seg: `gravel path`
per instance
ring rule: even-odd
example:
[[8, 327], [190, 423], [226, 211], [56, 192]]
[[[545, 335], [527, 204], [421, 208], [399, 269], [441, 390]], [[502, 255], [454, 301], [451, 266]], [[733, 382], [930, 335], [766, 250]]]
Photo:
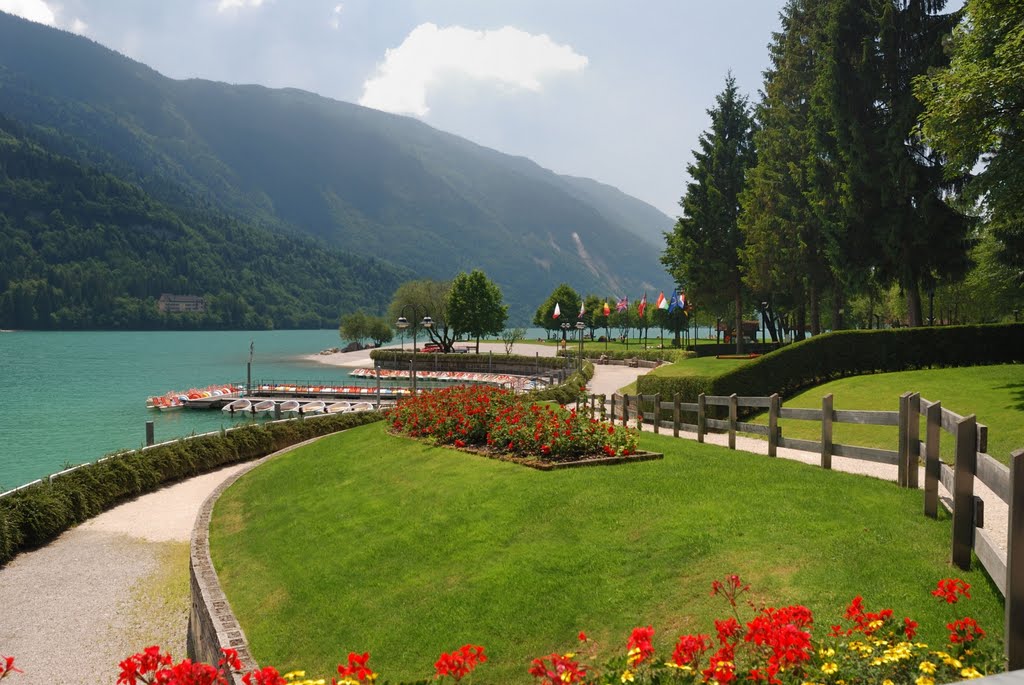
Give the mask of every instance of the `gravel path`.
[[[119, 660], [145, 646], [140, 639], [158, 643], [178, 658], [184, 658], [188, 607], [187, 542], [200, 505], [216, 486], [245, 465], [236, 465], [171, 486], [117, 507], [69, 531], [44, 548], [20, 555], [0, 571], [0, 655], [15, 655], [17, 666], [26, 671], [11, 678], [11, 685], [77, 685], [84, 682], [115, 683]], [[609, 394], [630, 383], [647, 370], [612, 365], [596, 366], [589, 392]], [[986, 500], [986, 529], [1006, 548], [1006, 505], [979, 483], [978, 494]], [[897, 467], [833, 456], [833, 469], [894, 481]], [[818, 455], [780, 447], [778, 456], [817, 465]], [[765, 455], [767, 442], [737, 436], [737, 448]], [[520, 345], [515, 350], [522, 354], [553, 354], [553, 347]], [[709, 434], [706, 442], [727, 445], [727, 435]], [[342, 360], [333, 355], [320, 358], [326, 363], [339, 365]], [[353, 354], [348, 364], [363, 362]]]

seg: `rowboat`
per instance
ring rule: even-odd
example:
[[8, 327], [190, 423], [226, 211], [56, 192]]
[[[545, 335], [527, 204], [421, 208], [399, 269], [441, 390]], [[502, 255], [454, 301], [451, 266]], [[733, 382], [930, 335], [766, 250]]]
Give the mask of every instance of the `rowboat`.
[[229, 403], [222, 407], [222, 411], [231, 413], [248, 411], [252, 405], [250, 399], [240, 398]]
[[258, 402], [252, 406], [251, 411], [254, 413], [268, 413], [273, 411], [276, 405], [275, 400], [264, 400]]
[[303, 404], [301, 408], [301, 413], [306, 414], [316, 414], [323, 413], [325, 409], [325, 402], [318, 400]]
[[342, 413], [347, 412], [351, 410], [351, 404], [348, 402], [341, 401], [332, 403], [326, 406], [325, 413], [329, 414]]
[[288, 412], [291, 413], [297, 413], [299, 408], [300, 404], [297, 400], [284, 400], [280, 405], [281, 412], [284, 413]]

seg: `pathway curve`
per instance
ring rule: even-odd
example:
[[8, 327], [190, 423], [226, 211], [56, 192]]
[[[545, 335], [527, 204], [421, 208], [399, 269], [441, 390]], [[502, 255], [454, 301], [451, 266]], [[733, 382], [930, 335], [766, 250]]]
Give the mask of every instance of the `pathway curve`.
[[[23, 673], [11, 678], [11, 685], [77, 685], [82, 682], [115, 683], [118, 661], [154, 641], [179, 658], [185, 657], [185, 635], [189, 611], [187, 546], [194, 521], [202, 502], [226, 478], [246, 466], [242, 463], [170, 486], [117, 507], [67, 532], [46, 547], [20, 555], [0, 570], [0, 655], [14, 655]], [[646, 369], [598, 365], [588, 390], [609, 395], [635, 380]], [[1005, 545], [1006, 507], [993, 494], [978, 493], [986, 499], [986, 526]], [[896, 467], [833, 457], [833, 467], [895, 481]], [[779, 456], [815, 465], [818, 455], [779, 448]], [[766, 442], [738, 437], [736, 447], [751, 452], [766, 454]], [[552, 347], [519, 345], [516, 352], [553, 354]], [[708, 435], [708, 443], [725, 444], [725, 435]], [[345, 365], [364, 363], [353, 354]], [[323, 361], [339, 366], [341, 360], [326, 356]], [[497, 344], [493, 351], [504, 352]]]

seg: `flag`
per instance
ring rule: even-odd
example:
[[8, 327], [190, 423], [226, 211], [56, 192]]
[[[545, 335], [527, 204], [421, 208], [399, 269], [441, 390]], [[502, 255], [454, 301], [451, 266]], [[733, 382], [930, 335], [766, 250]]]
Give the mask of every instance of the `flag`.
[[669, 313], [672, 313], [676, 309], [680, 308], [678, 292], [674, 290], [671, 296], [668, 309]]
[[628, 309], [628, 297], [621, 297], [617, 303], [616, 308], [617, 312], [621, 312]]
[[638, 316], [643, 317], [647, 305], [646, 292], [645, 292], [641, 300], [638, 305]]
[[663, 291], [659, 293], [659, 295], [656, 304], [656, 308], [662, 310], [666, 310], [669, 308], [669, 304], [664, 295]]
[[607, 317], [608, 316], [609, 316], [611, 312], [610, 307], [607, 301], [605, 301], [603, 308], [603, 315]]
[[581, 305], [580, 310], [578, 316], [578, 318], [582, 318], [584, 316], [585, 310], [585, 306], [584, 302], [581, 301]]
[[692, 309], [692, 305], [688, 304], [686, 297], [685, 292], [681, 292], [679, 295], [679, 307], [685, 310]]
[[558, 303], [556, 303], [554, 308], [553, 315], [553, 319], [555, 319], [559, 318], [560, 314], [560, 308]]

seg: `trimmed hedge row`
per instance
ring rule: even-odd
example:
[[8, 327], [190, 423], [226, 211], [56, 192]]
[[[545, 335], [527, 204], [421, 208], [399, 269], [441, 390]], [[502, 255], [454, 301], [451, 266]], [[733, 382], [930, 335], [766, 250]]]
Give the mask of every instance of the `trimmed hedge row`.
[[119, 453], [56, 478], [21, 490], [0, 500], [0, 567], [21, 551], [41, 546], [51, 541], [64, 531], [124, 501], [155, 490], [163, 485], [211, 471], [229, 464], [256, 459], [305, 440], [380, 420], [383, 416], [378, 412], [363, 412], [248, 426], [217, 434], [182, 440], [141, 451]]
[[475, 366], [491, 362], [505, 366], [522, 366], [532, 368], [539, 367], [557, 369], [564, 368], [566, 364], [565, 359], [559, 357], [495, 354], [428, 353], [395, 350], [390, 349], [378, 349], [371, 352], [370, 357], [377, 362], [404, 365], [411, 359], [425, 363], [418, 368], [427, 368], [425, 364], [443, 361], [446, 366], [456, 367], [460, 365]]
[[[624, 350], [620, 349], [603, 351], [585, 348], [584, 353], [587, 358], [597, 360], [603, 355], [612, 360], [629, 360], [634, 358], [647, 361], [664, 361], [673, 362], [695, 357], [696, 352], [680, 349], [665, 348], [661, 349], [650, 349]], [[571, 356], [576, 356], [571, 349], [566, 352], [558, 351], [559, 355], [567, 354]]]
[[573, 403], [579, 398], [581, 388], [585, 387], [594, 374], [594, 365], [588, 361], [584, 361], [582, 371], [576, 371], [565, 380], [562, 384], [542, 390], [534, 391], [528, 394], [528, 398], [533, 401], [555, 401], [562, 405]]
[[805, 388], [845, 376], [926, 368], [1010, 363], [1024, 361], [1024, 324], [961, 326], [839, 331], [818, 336], [787, 346], [720, 375], [709, 377], [665, 377], [649, 374], [638, 378], [638, 393], [671, 396], [678, 391], [684, 401], [694, 401], [699, 394], [720, 395], [768, 396], [776, 392], [785, 397]]

